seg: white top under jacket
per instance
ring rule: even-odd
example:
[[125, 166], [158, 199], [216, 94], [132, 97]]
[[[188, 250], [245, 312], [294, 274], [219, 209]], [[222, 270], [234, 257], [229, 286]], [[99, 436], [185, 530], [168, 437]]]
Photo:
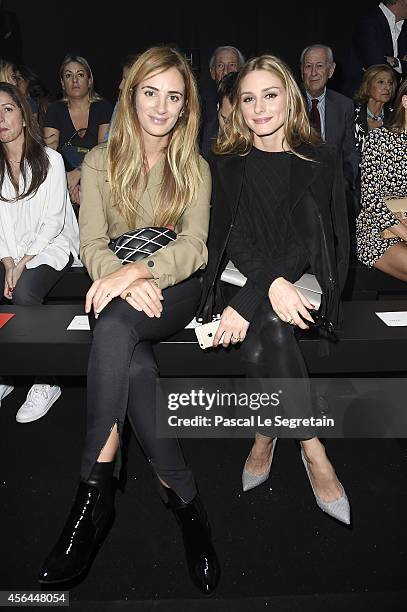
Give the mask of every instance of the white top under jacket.
[[[34, 268], [40, 265], [46, 264], [57, 270], [63, 269], [68, 262], [70, 253], [74, 254], [74, 261], [78, 263], [79, 242], [79, 227], [68, 194], [65, 170], [62, 155], [47, 146], [46, 151], [50, 164], [47, 176], [35, 194], [14, 202], [6, 202], [2, 199], [1, 195], [9, 199], [15, 197], [15, 191], [9, 177], [5, 173], [0, 200], [0, 259], [7, 257], [12, 257], [16, 263], [25, 255], [35, 255], [26, 265], [27, 268]], [[20, 174], [19, 192], [23, 191], [23, 180]], [[29, 184], [31, 173], [27, 167], [27, 184]]]

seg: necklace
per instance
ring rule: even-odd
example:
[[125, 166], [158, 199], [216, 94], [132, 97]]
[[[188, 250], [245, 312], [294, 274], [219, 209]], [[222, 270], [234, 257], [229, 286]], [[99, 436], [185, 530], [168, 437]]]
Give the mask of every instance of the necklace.
[[383, 106], [378, 115], [373, 114], [370, 110], [368, 106], [367, 107], [367, 116], [375, 121], [382, 121], [384, 117], [384, 108]]

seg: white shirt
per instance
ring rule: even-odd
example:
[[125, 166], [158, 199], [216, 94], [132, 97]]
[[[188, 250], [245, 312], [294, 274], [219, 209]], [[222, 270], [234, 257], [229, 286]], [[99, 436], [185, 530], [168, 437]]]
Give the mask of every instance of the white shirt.
[[[61, 270], [68, 262], [70, 253], [72, 253], [77, 263], [79, 248], [79, 227], [68, 194], [65, 169], [62, 157], [59, 153], [46, 146], [46, 151], [50, 164], [46, 179], [40, 186], [36, 193], [30, 197], [12, 202], [6, 202], [0, 197], [0, 259], [11, 256], [16, 264], [25, 255], [35, 255], [26, 265], [28, 269], [44, 264], [48, 265], [57, 270]], [[2, 195], [9, 199], [15, 197], [15, 190], [8, 176], [5, 172], [2, 189]], [[20, 173], [19, 192], [23, 192], [24, 184]], [[27, 166], [27, 185], [30, 181], [31, 175], [30, 170]]]
[[[404, 20], [399, 20], [397, 23], [394, 13], [382, 2], [378, 5], [384, 14], [389, 24], [390, 29], [393, 42], [393, 54], [396, 59], [398, 56], [398, 38], [403, 26]], [[402, 69], [399, 61], [398, 66], [393, 68], [400, 73], [402, 73]]]

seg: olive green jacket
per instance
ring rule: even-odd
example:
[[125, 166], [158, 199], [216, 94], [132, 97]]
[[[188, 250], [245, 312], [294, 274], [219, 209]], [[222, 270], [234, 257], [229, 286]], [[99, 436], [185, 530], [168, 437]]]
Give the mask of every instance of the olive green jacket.
[[[100, 144], [87, 154], [82, 166], [81, 177], [81, 203], [79, 216], [80, 238], [80, 258], [93, 280], [103, 277], [119, 269], [122, 264], [115, 254], [108, 248], [109, 241], [130, 230], [153, 225], [154, 208], [161, 181], [164, 159], [157, 162], [149, 172], [147, 187], [141, 197], [136, 220], [136, 227], [129, 227], [125, 219], [112, 203], [110, 186], [107, 177], [107, 144]], [[211, 187], [211, 177], [208, 163], [200, 157], [201, 171], [203, 179], [196, 198], [192, 201], [176, 224], [177, 239], [149, 257], [146, 263], [158, 286], [162, 289], [176, 284], [189, 277], [196, 271], [205, 267], [208, 259], [206, 244], [209, 222]]]

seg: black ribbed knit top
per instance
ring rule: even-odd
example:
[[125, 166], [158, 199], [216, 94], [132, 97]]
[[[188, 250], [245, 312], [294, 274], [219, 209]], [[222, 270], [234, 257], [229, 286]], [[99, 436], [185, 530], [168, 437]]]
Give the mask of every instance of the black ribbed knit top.
[[245, 286], [239, 290], [229, 304], [247, 320], [251, 320], [256, 309], [262, 300], [266, 298], [271, 283], [280, 276], [292, 282], [297, 281], [309, 266], [309, 256], [291, 225], [290, 178], [291, 154], [284, 152], [265, 152], [253, 147], [247, 156], [244, 182], [235, 223], [227, 248], [227, 254], [234, 264], [248, 279]]

